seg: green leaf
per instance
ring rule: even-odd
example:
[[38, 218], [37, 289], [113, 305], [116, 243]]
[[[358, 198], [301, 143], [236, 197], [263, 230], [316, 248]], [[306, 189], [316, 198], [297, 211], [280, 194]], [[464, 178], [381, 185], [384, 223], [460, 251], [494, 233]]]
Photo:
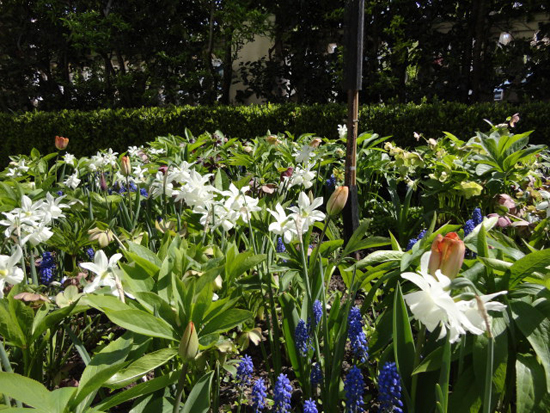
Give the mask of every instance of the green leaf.
[[214, 371], [210, 371], [203, 376], [199, 380], [193, 387], [188, 397], [183, 408], [182, 413], [206, 413], [210, 410], [211, 390], [212, 382]]
[[546, 267], [550, 266], [550, 249], [544, 249], [546, 250], [537, 251], [529, 254], [515, 262], [510, 269], [510, 288], [512, 288], [522, 281], [526, 277], [530, 276], [535, 272], [548, 272]]
[[426, 372], [438, 370], [441, 366], [442, 362], [443, 351], [443, 347], [438, 347], [427, 356], [422, 361], [413, 371], [412, 375], [414, 375]]
[[112, 322], [130, 331], [147, 336], [179, 341], [176, 333], [172, 327], [167, 322], [144, 311], [133, 309], [117, 311], [106, 309], [105, 313]]
[[49, 391], [40, 383], [30, 378], [13, 373], [0, 372], [0, 393], [4, 394], [12, 398], [35, 408], [39, 411], [49, 413], [57, 412]]
[[50, 397], [52, 401], [52, 404], [56, 406], [56, 410], [54, 411], [60, 412], [64, 412], [68, 405], [69, 401], [73, 396], [77, 389], [76, 387], [64, 387], [55, 390], [50, 393]]
[[527, 339], [533, 348], [536, 354], [540, 359], [546, 375], [546, 381], [547, 391], [550, 392], [550, 320], [542, 313], [526, 302], [518, 301], [509, 303], [513, 313], [515, 324]]
[[129, 389], [116, 394], [104, 400], [94, 408], [101, 410], [106, 411], [111, 408], [132, 399], [148, 394], [152, 393], [158, 390], [163, 389], [171, 385], [177, 381], [179, 373], [175, 371], [167, 375], [164, 375], [142, 383], [140, 383]]
[[82, 402], [86, 397], [104, 385], [106, 381], [122, 368], [127, 357], [132, 347], [133, 341], [130, 334], [125, 334], [105, 347], [100, 352], [93, 356], [90, 362], [85, 369], [82, 374], [77, 392], [71, 400], [71, 405], [76, 406]]
[[400, 261], [403, 256], [406, 253], [402, 251], [384, 250], [375, 251], [364, 258], [355, 264], [346, 269], [346, 271], [351, 271], [355, 268], [360, 269], [369, 266], [389, 261]]
[[114, 389], [118, 389], [126, 386], [137, 380], [152, 370], [166, 363], [176, 355], [179, 350], [175, 347], [171, 348], [165, 348], [145, 355], [132, 363], [127, 367], [114, 374], [106, 383], [107, 386]]
[[404, 392], [406, 401], [410, 398], [411, 384], [411, 377], [414, 369], [415, 351], [415, 346], [411, 327], [406, 305], [402, 295], [400, 284], [398, 282], [394, 295], [393, 318], [394, 354], [397, 367], [404, 384]]
[[548, 394], [546, 390], [546, 380], [544, 370], [537, 360], [535, 356], [527, 354], [518, 354], [516, 362], [516, 378], [517, 412], [544, 413], [548, 412], [550, 408], [548, 401]]
[[199, 335], [206, 335], [211, 334], [217, 332], [225, 332], [235, 327], [251, 318], [253, 315], [252, 313], [246, 310], [236, 309], [232, 309], [222, 313], [218, 315], [210, 321], [203, 327], [199, 333]]
[[226, 275], [228, 280], [232, 280], [246, 272], [265, 260], [268, 256], [266, 254], [262, 254], [254, 255], [254, 251], [250, 250], [236, 255], [230, 262], [229, 259], [226, 263]]
[[17, 321], [11, 314], [9, 310], [9, 306], [8, 299], [0, 299], [0, 335], [10, 344], [16, 347], [21, 348], [25, 347], [25, 337]]

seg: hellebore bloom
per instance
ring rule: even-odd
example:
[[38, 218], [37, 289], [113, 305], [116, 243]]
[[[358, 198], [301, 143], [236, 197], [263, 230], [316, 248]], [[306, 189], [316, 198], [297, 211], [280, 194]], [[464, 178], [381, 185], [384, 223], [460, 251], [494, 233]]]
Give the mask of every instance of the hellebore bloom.
[[55, 139], [55, 147], [59, 150], [64, 150], [68, 146], [69, 140], [69, 139], [64, 137], [58, 136], [56, 136]]
[[455, 232], [451, 232], [444, 237], [439, 233], [431, 245], [431, 254], [428, 269], [429, 274], [436, 276], [436, 271], [439, 270], [452, 280], [458, 275], [463, 263], [465, 252], [465, 246], [463, 242]]
[[327, 203], [327, 207], [326, 207], [328, 215], [332, 217], [337, 216], [344, 208], [346, 204], [349, 194], [349, 190], [348, 186], [341, 186], [336, 188], [329, 199]]

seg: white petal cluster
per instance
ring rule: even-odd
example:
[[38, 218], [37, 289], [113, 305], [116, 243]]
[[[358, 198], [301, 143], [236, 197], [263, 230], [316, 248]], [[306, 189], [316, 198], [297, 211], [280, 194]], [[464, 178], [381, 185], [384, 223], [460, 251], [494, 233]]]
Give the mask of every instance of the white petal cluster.
[[15, 252], [10, 256], [4, 255], [0, 255], [0, 298], [3, 298], [3, 292], [5, 284], [8, 283], [12, 285], [18, 284], [22, 282], [24, 277], [23, 270], [16, 265], [20, 263], [22, 256], [22, 251], [20, 247], [16, 245]]
[[456, 301], [451, 297], [449, 288], [452, 281], [439, 270], [436, 271], [435, 277], [428, 273], [428, 265], [431, 252], [426, 252], [421, 259], [421, 265], [420, 274], [409, 272], [403, 273], [401, 276], [417, 285], [421, 290], [404, 295], [404, 299], [415, 318], [425, 325], [428, 331], [433, 332], [437, 327], [441, 327], [439, 338], [445, 337], [448, 333], [451, 344], [456, 342], [460, 337], [468, 332], [479, 335], [486, 331], [485, 320], [483, 316], [483, 311], [503, 311], [507, 306], [497, 302], [490, 302], [494, 297], [507, 293], [504, 291], [479, 297], [480, 301], [484, 303], [484, 309], [478, 308], [478, 302], [475, 298], [467, 301]]
[[83, 288], [83, 292], [89, 294], [103, 287], [109, 287], [111, 295], [119, 296], [119, 292], [117, 286], [116, 276], [115, 272], [117, 268], [117, 262], [122, 258], [122, 254], [118, 253], [107, 259], [106, 255], [102, 250], [98, 250], [94, 256], [94, 262], [89, 262], [81, 263], [79, 266], [95, 274], [93, 281], [89, 283]]
[[282, 237], [285, 243], [289, 243], [293, 240], [307, 232], [314, 222], [324, 220], [325, 216], [323, 212], [315, 210], [324, 203], [322, 197], [317, 198], [310, 202], [309, 198], [304, 192], [300, 192], [298, 200], [298, 205], [288, 208], [292, 213], [287, 215], [283, 207], [279, 203], [275, 207], [275, 211], [268, 209], [275, 219], [275, 221], [269, 225], [269, 231]]
[[5, 237], [17, 236], [20, 245], [25, 245], [28, 241], [33, 247], [48, 240], [53, 234], [49, 227], [52, 221], [60, 218], [65, 217], [62, 210], [70, 206], [61, 202], [64, 196], [58, 197], [56, 200], [52, 195], [48, 193], [45, 198], [33, 203], [29, 197], [25, 195], [22, 196], [21, 207], [16, 208], [9, 212], [4, 212], [5, 219], [0, 221], [0, 225], [6, 226], [4, 233]]
[[288, 187], [290, 188], [294, 186], [303, 186], [305, 190], [313, 187], [313, 182], [316, 176], [316, 171], [312, 170], [314, 168], [314, 164], [310, 163], [303, 168], [301, 166], [297, 166], [290, 177], [285, 179], [289, 180]]

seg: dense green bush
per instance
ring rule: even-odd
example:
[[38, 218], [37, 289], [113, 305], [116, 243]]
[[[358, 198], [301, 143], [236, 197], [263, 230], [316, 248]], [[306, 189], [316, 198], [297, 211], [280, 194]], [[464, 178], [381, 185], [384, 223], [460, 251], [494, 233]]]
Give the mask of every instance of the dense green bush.
[[[269, 105], [259, 106], [215, 106], [126, 109], [90, 111], [30, 112], [16, 115], [0, 114], [0, 130], [2, 134], [2, 144], [0, 150], [0, 163], [4, 166], [8, 161], [8, 156], [21, 153], [28, 154], [34, 146], [43, 153], [52, 152], [54, 137], [58, 135], [70, 138], [70, 152], [78, 156], [92, 155], [97, 149], [111, 147], [118, 151], [124, 151], [130, 145], [140, 145], [159, 136], [170, 134], [182, 135], [186, 127], [195, 134], [219, 129], [230, 137], [248, 139], [271, 132], [276, 133], [288, 131], [295, 135], [310, 132], [329, 138], [337, 138], [337, 125], [346, 122], [346, 106], [337, 104], [301, 106], [291, 104]], [[440, 136], [442, 131], [451, 131], [463, 139], [469, 138], [473, 130], [485, 130], [489, 128], [482, 119], [487, 119], [495, 123], [502, 122], [513, 113], [520, 112], [521, 122], [516, 126], [517, 132], [535, 130], [530, 143], [546, 143], [550, 132], [550, 103], [532, 103], [517, 105], [487, 103], [471, 105], [456, 103], [437, 103], [432, 104], [420, 104], [362, 106], [360, 113], [360, 131], [370, 130], [384, 136], [391, 135], [399, 145], [409, 147], [415, 145], [413, 131], [421, 133], [427, 138]]]

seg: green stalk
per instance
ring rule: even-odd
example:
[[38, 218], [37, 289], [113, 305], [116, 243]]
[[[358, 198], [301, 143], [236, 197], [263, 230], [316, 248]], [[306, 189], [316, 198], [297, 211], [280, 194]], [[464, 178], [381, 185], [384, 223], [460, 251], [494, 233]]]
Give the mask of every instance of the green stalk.
[[33, 283], [34, 284], [38, 286], [39, 285], [38, 280], [34, 256], [34, 252], [32, 247], [30, 248], [30, 252], [27, 251], [29, 251], [25, 245], [25, 251], [29, 253], [31, 274], [32, 279]]
[[[4, 346], [2, 339], [0, 339], [0, 367], [2, 367], [3, 365], [4, 370], [9, 373], [13, 373], [13, 370], [6, 352]], [[7, 405], [10, 406], [10, 399], [8, 396], [4, 395], [4, 399], [5, 399]], [[16, 400], [16, 404], [18, 408], [22, 408], [23, 407], [21, 402]]]
[[[413, 371], [420, 363], [422, 350], [425, 339], [426, 328], [424, 324], [421, 324], [421, 328], [417, 337], [415, 348], [415, 356], [414, 360]], [[411, 383], [411, 396], [412, 406], [416, 406], [416, 392], [418, 381], [418, 374], [412, 376]]]
[[179, 380], [178, 378], [177, 393], [175, 399], [175, 405], [174, 403], [173, 413], [179, 413], [181, 401], [182, 397], [184, 393], [184, 389], [185, 381], [187, 373], [187, 369], [188, 365], [186, 361], [184, 363], [181, 370]]

